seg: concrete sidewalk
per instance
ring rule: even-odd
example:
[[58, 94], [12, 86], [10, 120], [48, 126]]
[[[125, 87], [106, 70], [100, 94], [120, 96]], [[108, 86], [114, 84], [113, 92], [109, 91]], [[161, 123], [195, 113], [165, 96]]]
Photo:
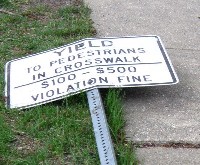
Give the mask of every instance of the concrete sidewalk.
[[[124, 107], [127, 123], [126, 130], [127, 138], [137, 144], [151, 144], [156, 147], [147, 147], [142, 145], [137, 150], [138, 157], [142, 165], [196, 165], [200, 164], [200, 110], [200, 27], [200, 0], [179, 0], [175, 1], [171, 0], [156, 0], [152, 1], [148, 0], [144, 1], [128, 0], [124, 1], [120, 0], [84, 0], [92, 10], [92, 18], [99, 37], [103, 37], [107, 36], [111, 37], [122, 36], [147, 35], [156, 35], [160, 36], [166, 48], [175, 69], [180, 80], [179, 84], [172, 86], [149, 87], [125, 89], [126, 93], [126, 98], [124, 101]], [[176, 149], [172, 147], [167, 144], [176, 144]]]

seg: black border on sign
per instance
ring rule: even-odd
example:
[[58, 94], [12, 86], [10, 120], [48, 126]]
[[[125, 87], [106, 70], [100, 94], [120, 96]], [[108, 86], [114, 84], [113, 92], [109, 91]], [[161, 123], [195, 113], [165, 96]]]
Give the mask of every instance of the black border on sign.
[[173, 73], [172, 67], [167, 57], [167, 54], [166, 54], [162, 45], [158, 37], [156, 38], [158, 39], [157, 42], [163, 56], [168, 68], [170, 73], [173, 80], [173, 83], [179, 82], [178, 81], [175, 76], [174, 71]]
[[155, 37], [157, 40], [158, 45], [165, 61], [168, 69], [172, 78], [173, 82], [158, 83], [140, 84], [134, 84], [130, 85], [130, 84], [120, 86], [110, 85], [109, 86], [105, 85], [90, 87], [83, 90], [58, 97], [44, 101], [33, 104], [29, 104], [28, 106], [19, 107], [15, 107], [21, 109], [29, 108], [34, 106], [43, 104], [58, 100], [66, 97], [67, 96], [75, 95], [76, 94], [93, 89], [98, 88], [109, 88], [132, 87], [140, 87], [153, 86], [157, 86], [175, 84], [179, 82], [178, 78], [175, 73], [172, 65], [168, 57], [167, 53], [164, 48], [162, 43], [159, 37], [154, 35], [144, 35], [142, 36], [134, 36], [116, 37], [112, 37], [94, 38], [87, 38], [73, 42], [74, 43], [67, 44], [63, 46], [52, 49], [38, 53], [30, 55], [16, 59], [14, 59], [6, 63], [6, 68], [5, 70], [7, 71], [6, 76], [6, 86], [7, 92], [6, 90], [7, 99], [7, 103], [6, 101], [7, 107], [8, 108], [10, 108], [11, 107], [10, 102], [11, 98], [10, 97], [10, 82], [11, 76], [10, 78], [11, 63], [19, 60], [35, 56], [48, 52], [55, 50], [60, 49], [64, 47], [72, 45], [88, 40], [108, 39], [114, 39], [127, 38], [131, 38], [152, 37], [150, 38]]
[[7, 74], [6, 72], [7, 78], [7, 82], [6, 80], [7, 85], [6, 88], [7, 86], [6, 93], [6, 98], [7, 96], [6, 100], [6, 104], [7, 108], [10, 108], [10, 81], [11, 77], [10, 76], [11, 62], [8, 62], [6, 66], [7, 68], [6, 67]]

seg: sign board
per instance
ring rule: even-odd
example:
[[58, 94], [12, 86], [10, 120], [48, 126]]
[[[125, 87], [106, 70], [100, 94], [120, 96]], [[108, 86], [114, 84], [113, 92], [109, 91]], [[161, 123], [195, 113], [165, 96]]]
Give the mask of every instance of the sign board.
[[17, 59], [7, 62], [5, 69], [5, 78], [6, 82], [5, 93], [7, 100], [7, 108], [26, 108], [42, 104], [56, 100], [84, 91], [95, 88], [124, 87], [168, 85], [177, 83], [178, 79], [172, 66], [168, 56], [158, 36], [136, 36], [134, 37], [110, 38], [88, 38], [54, 49]]

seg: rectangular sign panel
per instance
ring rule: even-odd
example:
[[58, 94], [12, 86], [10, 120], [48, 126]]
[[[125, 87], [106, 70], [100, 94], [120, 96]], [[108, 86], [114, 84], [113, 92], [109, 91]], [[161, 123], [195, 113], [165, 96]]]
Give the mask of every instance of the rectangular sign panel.
[[96, 88], [123, 87], [151, 86], [164, 85], [168, 85], [177, 83], [178, 79], [172, 66], [168, 56], [158, 36], [138, 36], [134, 37], [110, 38], [90, 38], [82, 40], [54, 49], [10, 61], [5, 65], [5, 78], [6, 82], [5, 93], [7, 100], [7, 108], [25, 108], [34, 106], [60, 99], [67, 96], [91, 89]]

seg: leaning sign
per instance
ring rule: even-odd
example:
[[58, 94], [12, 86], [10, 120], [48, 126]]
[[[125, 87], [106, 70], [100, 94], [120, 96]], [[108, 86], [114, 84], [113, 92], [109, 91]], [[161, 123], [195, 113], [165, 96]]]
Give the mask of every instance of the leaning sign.
[[123, 87], [153, 86], [162, 85], [168, 85], [177, 83], [178, 79], [172, 66], [168, 56], [160, 39], [158, 36], [138, 36], [134, 37], [110, 38], [87, 38], [61, 47], [10, 61], [5, 65], [5, 76], [6, 84], [5, 91], [7, 108], [27, 108], [53, 101], [84, 91], [96, 88]]

